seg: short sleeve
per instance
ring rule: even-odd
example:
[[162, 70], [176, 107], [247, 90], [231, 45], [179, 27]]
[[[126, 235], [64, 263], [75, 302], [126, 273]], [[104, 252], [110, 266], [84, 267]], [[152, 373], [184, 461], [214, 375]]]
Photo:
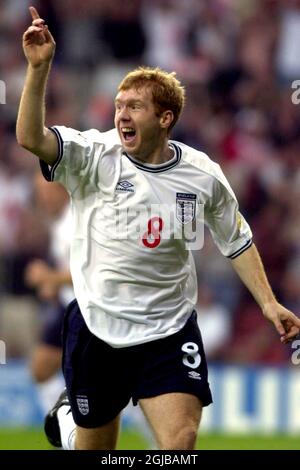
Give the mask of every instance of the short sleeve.
[[97, 169], [95, 159], [95, 155], [101, 151], [101, 144], [96, 142], [91, 138], [90, 131], [81, 132], [77, 130], [63, 126], [57, 126], [49, 128], [57, 137], [58, 145], [58, 155], [56, 161], [52, 167], [41, 161], [41, 169], [44, 176], [48, 181], [57, 181], [62, 183], [71, 194], [77, 188], [80, 183], [84, 182], [85, 178], [97, 178]]
[[252, 242], [252, 233], [249, 225], [239, 210], [238, 203], [233, 191], [220, 168], [218, 178], [215, 178], [213, 186], [213, 192], [210, 203], [205, 208], [205, 221], [211, 233], [215, 243], [223, 255], [232, 259], [238, 256], [251, 246]]

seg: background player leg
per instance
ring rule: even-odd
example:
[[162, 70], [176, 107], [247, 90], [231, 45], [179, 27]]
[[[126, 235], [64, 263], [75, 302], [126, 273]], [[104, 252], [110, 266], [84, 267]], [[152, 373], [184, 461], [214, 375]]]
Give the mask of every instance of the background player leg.
[[37, 391], [44, 416], [46, 415], [55, 402], [60, 392], [64, 385], [64, 381], [62, 375], [59, 374], [61, 367], [62, 349], [61, 348], [41, 343], [36, 346], [33, 352], [31, 363], [31, 371], [32, 377], [36, 385]]
[[49, 379], [61, 369], [62, 349], [60, 348], [44, 344], [39, 344], [35, 349], [32, 357], [31, 364], [31, 369], [32, 375], [34, 379], [37, 383], [41, 383], [45, 382]]
[[154, 433], [159, 449], [172, 450], [194, 450], [202, 412], [202, 405], [200, 400], [195, 396], [183, 393], [170, 393], [150, 398], [142, 399], [138, 401]]
[[112, 450], [116, 449], [117, 441], [119, 433], [120, 423], [120, 415], [115, 418], [115, 419], [108, 423], [102, 426], [95, 428], [85, 428], [78, 426], [76, 427], [75, 450]]

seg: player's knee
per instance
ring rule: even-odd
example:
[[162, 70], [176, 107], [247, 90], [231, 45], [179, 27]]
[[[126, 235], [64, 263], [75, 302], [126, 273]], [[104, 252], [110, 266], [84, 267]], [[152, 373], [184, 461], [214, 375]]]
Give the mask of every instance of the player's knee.
[[181, 428], [178, 432], [174, 433], [166, 439], [161, 448], [167, 450], [192, 450], [195, 448], [197, 436], [197, 429], [192, 425], [186, 425]]
[[42, 383], [46, 381], [48, 378], [44, 372], [39, 370], [35, 370], [33, 371], [32, 372], [32, 377], [34, 381], [34, 382], [38, 383]]
[[31, 373], [33, 380], [37, 383], [43, 383], [47, 381], [51, 376], [47, 368], [39, 367], [38, 365], [32, 364], [31, 369]]
[[175, 439], [175, 443], [176, 447], [174, 447], [174, 449], [189, 450], [193, 450], [195, 447], [196, 440], [197, 436], [197, 432], [193, 426], [189, 426], [187, 425], [180, 430]]

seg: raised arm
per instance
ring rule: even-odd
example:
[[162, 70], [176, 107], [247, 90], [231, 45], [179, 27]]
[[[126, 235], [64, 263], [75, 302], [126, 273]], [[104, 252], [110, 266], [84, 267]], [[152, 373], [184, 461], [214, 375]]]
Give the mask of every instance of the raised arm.
[[17, 140], [20, 145], [33, 153], [46, 162], [51, 165], [55, 162], [58, 154], [58, 144], [55, 136], [50, 130], [45, 127], [45, 93], [47, 80], [55, 50], [55, 42], [47, 27], [34, 7], [29, 8], [32, 18], [32, 24], [25, 32], [23, 36], [23, 50], [28, 62], [26, 77], [19, 108], [16, 130], [16, 134]]
[[272, 322], [280, 335], [282, 343], [286, 343], [294, 339], [300, 333], [300, 319], [295, 315], [277, 302], [267, 279], [261, 259], [255, 245], [253, 245], [232, 261], [232, 265], [243, 282], [252, 294], [262, 310], [264, 316]]

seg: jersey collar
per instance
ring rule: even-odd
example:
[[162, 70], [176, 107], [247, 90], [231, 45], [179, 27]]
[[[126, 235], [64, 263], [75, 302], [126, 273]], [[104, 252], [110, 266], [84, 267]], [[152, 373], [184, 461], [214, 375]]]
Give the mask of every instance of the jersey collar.
[[181, 157], [182, 151], [180, 147], [174, 143], [170, 142], [169, 146], [174, 152], [174, 157], [170, 160], [164, 163], [160, 164], [148, 164], [142, 163], [138, 160], [128, 154], [129, 153], [123, 152], [123, 153], [136, 167], [144, 171], [155, 173], [165, 172], [166, 171], [177, 166], [180, 161]]

